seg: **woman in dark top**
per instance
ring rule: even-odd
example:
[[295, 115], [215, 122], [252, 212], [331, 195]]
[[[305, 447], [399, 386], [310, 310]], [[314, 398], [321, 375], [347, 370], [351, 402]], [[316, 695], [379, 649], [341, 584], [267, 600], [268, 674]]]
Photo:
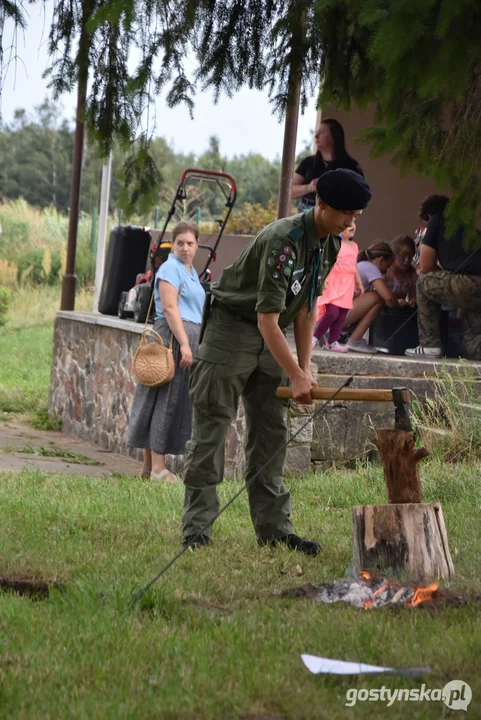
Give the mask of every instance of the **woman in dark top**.
[[345, 148], [345, 137], [343, 127], [336, 119], [326, 118], [320, 124], [315, 135], [315, 139], [317, 150], [316, 154], [308, 157], [301, 161], [293, 176], [291, 191], [292, 199], [302, 198], [297, 208], [299, 213], [315, 205], [315, 189], [318, 178], [326, 172], [340, 168], [350, 169], [362, 175], [364, 175], [357, 161], [348, 154]]

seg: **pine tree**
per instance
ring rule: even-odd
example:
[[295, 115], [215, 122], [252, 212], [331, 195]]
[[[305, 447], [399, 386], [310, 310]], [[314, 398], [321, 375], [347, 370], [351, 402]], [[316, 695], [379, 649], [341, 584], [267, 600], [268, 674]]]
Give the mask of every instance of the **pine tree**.
[[[54, 20], [50, 33], [50, 50], [56, 58], [49, 75], [56, 98], [73, 87], [88, 72], [91, 83], [84, 113], [91, 137], [106, 157], [116, 141], [129, 155], [124, 171], [131, 205], [141, 202], [148, 207], [157, 196], [161, 178], [150, 151], [155, 126], [154, 114], [147, 112], [156, 94], [165, 90], [169, 106], [183, 102], [192, 112], [196, 89], [214, 88], [216, 99], [221, 93], [234, 94], [244, 85], [266, 91], [279, 115], [292, 105], [298, 84], [303, 108], [322, 80], [321, 104], [334, 103], [344, 108], [376, 104], [376, 125], [363, 134], [376, 155], [391, 153], [403, 172], [412, 169], [452, 192], [452, 221], [472, 222], [481, 196], [481, 75], [481, 7], [476, 0], [313, 0], [117, 0], [56, 0]], [[140, 58], [133, 73], [127, 63], [133, 51]], [[193, 77], [185, 70], [192, 57], [196, 58]], [[20, 4], [12, 1], [8, 5], [12, 13]]]
[[411, 170], [435, 182], [439, 188], [451, 191], [450, 215], [451, 229], [460, 221], [473, 227], [481, 195], [481, 47], [479, 40], [481, 29], [481, 5], [475, 0], [456, 2], [449, 0], [414, 0], [410, 3], [393, 0], [329, 0], [324, 9], [322, 41], [324, 51], [322, 69], [324, 80], [320, 102], [324, 105], [332, 102], [348, 110], [355, 104], [362, 107], [374, 102], [376, 110], [376, 124], [363, 133], [363, 139], [371, 144], [373, 157], [390, 154], [404, 173]]

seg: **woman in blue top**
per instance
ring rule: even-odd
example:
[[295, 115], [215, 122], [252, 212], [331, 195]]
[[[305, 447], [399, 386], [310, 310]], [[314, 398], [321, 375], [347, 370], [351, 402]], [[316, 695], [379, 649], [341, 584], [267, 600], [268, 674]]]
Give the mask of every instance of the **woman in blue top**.
[[176, 371], [172, 380], [159, 388], [150, 388], [138, 383], [135, 391], [129, 424], [127, 447], [144, 447], [144, 463], [141, 476], [172, 481], [173, 477], [166, 467], [165, 456], [183, 454], [185, 446], [191, 435], [191, 406], [188, 391], [189, 374], [193, 356], [197, 348], [204, 300], [204, 291], [192, 262], [198, 249], [199, 229], [191, 222], [179, 222], [172, 231], [172, 251], [156, 274], [154, 289], [156, 316], [153, 329], [161, 335], [164, 344], [168, 345], [173, 334], [173, 349]]

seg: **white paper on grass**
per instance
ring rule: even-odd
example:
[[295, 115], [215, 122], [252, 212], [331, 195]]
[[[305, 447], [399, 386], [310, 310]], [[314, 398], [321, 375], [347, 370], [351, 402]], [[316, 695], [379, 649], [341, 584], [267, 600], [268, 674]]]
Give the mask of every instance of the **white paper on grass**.
[[314, 656], [302, 653], [301, 657], [306, 667], [314, 674], [327, 673], [325, 674], [350, 675], [370, 673], [375, 673], [392, 672], [393, 668], [375, 666], [362, 663], [350, 662]]

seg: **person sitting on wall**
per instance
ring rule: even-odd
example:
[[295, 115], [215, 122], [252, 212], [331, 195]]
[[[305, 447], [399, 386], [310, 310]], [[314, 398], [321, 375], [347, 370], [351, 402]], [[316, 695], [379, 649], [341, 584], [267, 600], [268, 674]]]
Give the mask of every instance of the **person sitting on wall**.
[[460, 226], [452, 236], [447, 237], [444, 211], [449, 200], [446, 196], [431, 195], [421, 204], [420, 217], [429, 221], [420, 249], [419, 267], [420, 271], [417, 284], [418, 322], [420, 345], [405, 351], [406, 356], [422, 356], [430, 358], [438, 358], [442, 357], [441, 336], [441, 312], [442, 306], [456, 307], [464, 311], [464, 345], [467, 358], [474, 360], [481, 360], [481, 247], [474, 251], [468, 251], [463, 247], [464, 229]]
[[344, 324], [344, 328], [353, 327], [352, 333], [346, 343], [346, 347], [353, 352], [364, 353], [373, 353], [377, 350], [365, 340], [364, 336], [384, 307], [399, 308], [399, 303], [387, 286], [384, 279], [385, 274], [394, 261], [394, 253], [387, 242], [380, 242], [372, 244], [367, 250], [359, 252], [357, 268], [365, 293], [356, 295], [353, 300], [353, 306], [347, 316]]
[[297, 168], [293, 176], [291, 191], [291, 199], [302, 198], [297, 209], [299, 213], [315, 206], [316, 202], [316, 185], [318, 178], [328, 171], [343, 168], [352, 170], [363, 176], [363, 173], [357, 161], [348, 154], [345, 147], [345, 136], [343, 127], [336, 119], [328, 118], [322, 120], [315, 134], [315, 141], [317, 150], [316, 154], [303, 159]]
[[413, 261], [415, 253], [415, 243], [414, 239], [407, 235], [399, 235], [389, 243], [394, 253], [394, 262], [386, 272], [384, 279], [388, 288], [398, 300], [400, 306], [414, 308], [416, 305], [416, 289], [417, 275], [413, 265]]

